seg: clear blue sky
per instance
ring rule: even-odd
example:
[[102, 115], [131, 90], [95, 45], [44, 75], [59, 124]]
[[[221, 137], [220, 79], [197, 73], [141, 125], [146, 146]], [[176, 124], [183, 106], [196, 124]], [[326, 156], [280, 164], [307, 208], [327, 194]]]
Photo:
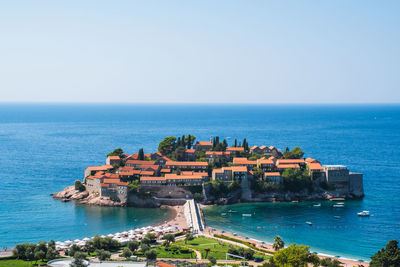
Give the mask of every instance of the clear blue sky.
[[126, 1], [74, 0], [56, 1], [23, 1], [13, 0], [0, 3], [0, 101], [60, 102], [182, 102], [211, 103], [215, 102], [244, 103], [335, 103], [400, 102], [400, 1], [335, 0], [327, 1], [258, 1], [254, 0], [200, 1], [174, 1], [164, 0]]

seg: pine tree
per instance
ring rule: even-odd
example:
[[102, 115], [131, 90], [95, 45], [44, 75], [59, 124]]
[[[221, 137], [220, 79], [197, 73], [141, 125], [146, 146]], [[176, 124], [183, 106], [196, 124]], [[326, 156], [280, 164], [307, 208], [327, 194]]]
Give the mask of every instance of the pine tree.
[[235, 139], [234, 146], [235, 147], [237, 147], [237, 139]]

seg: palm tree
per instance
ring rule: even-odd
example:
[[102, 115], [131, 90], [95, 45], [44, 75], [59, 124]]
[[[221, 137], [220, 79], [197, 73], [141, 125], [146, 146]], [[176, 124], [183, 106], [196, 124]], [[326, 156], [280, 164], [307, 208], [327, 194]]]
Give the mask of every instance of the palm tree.
[[280, 249], [284, 248], [284, 242], [278, 234], [276, 237], [275, 235], [273, 246], [274, 250], [276, 251]]

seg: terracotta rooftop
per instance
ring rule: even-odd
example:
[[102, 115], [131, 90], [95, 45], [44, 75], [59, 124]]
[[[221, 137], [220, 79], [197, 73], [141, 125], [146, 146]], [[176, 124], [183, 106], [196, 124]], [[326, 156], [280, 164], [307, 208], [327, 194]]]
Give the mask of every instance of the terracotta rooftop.
[[204, 154], [209, 155], [230, 155], [230, 151], [206, 151], [206, 153]]
[[99, 166], [91, 166], [86, 168], [92, 171], [103, 171], [111, 169], [113, 169], [113, 166], [111, 165], [103, 165]]
[[109, 159], [118, 160], [121, 158], [118, 156], [108, 156]]
[[265, 172], [265, 176], [269, 177], [270, 176], [280, 176], [282, 175], [278, 172]]
[[212, 143], [208, 141], [200, 141], [196, 142], [195, 146], [212, 146]]
[[280, 164], [276, 165], [276, 168], [281, 169], [285, 169], [289, 168], [294, 169], [298, 169], [301, 167], [297, 164]]
[[278, 159], [277, 164], [294, 164], [305, 163], [305, 160], [303, 159]]
[[223, 167], [223, 170], [231, 170], [233, 172], [247, 172], [247, 167], [245, 166], [234, 166], [230, 167]]
[[228, 147], [227, 146], [226, 151], [236, 152], [234, 151], [240, 152], [244, 152], [244, 147]]
[[262, 164], [275, 164], [275, 163], [272, 159], [268, 159], [262, 158], [263, 159], [259, 159], [258, 158], [257, 163]]
[[186, 148], [185, 153], [195, 153], [195, 149], [187, 149]]
[[165, 166], [208, 166], [208, 163], [206, 162], [196, 162], [188, 161], [184, 162], [174, 161], [170, 161], [166, 162]]
[[155, 161], [151, 161], [139, 160], [128, 160], [127, 159], [126, 164], [140, 165], [144, 164], [145, 165], [155, 165]]
[[242, 164], [243, 165], [247, 165], [251, 164], [252, 165], [256, 165], [257, 163], [257, 161], [249, 161], [247, 158], [243, 157], [234, 157], [233, 160], [233, 164], [238, 165]]
[[166, 181], [166, 178], [165, 177], [161, 177], [147, 176], [142, 176], [141, 178], [140, 176], [140, 181]]
[[316, 162], [318, 163], [310, 163], [307, 165], [310, 170], [321, 170], [323, 169], [320, 163]]

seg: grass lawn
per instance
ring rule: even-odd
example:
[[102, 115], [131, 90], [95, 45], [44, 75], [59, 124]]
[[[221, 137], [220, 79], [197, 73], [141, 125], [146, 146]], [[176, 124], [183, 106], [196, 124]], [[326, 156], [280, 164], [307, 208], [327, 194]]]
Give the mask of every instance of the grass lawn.
[[[195, 259], [196, 257], [196, 256], [195, 252], [191, 253], [186, 253], [170, 251], [166, 250], [165, 247], [161, 246], [155, 246], [157, 247], [153, 247], [150, 249], [155, 249], [157, 253], [157, 258], [170, 258], [189, 259]], [[133, 255], [135, 255], [139, 257], [144, 257], [144, 256], [141, 252], [137, 252]]]
[[[202, 256], [203, 260], [204, 258], [205, 260], [207, 252], [204, 250], [208, 248], [210, 250], [208, 254], [208, 256], [212, 256], [216, 258], [217, 259], [225, 259], [226, 257], [226, 253], [228, 252], [229, 248], [233, 247], [237, 249], [238, 247], [218, 240], [204, 237], [198, 237], [193, 240], [188, 242], [186, 246], [184, 240], [181, 240], [175, 243], [175, 244], [180, 246], [183, 247], [187, 246], [188, 247], [196, 250], [200, 252]], [[253, 257], [257, 257], [266, 258], [264, 255], [256, 252]]]
[[[38, 261], [38, 264], [35, 264], [35, 261], [26, 261], [14, 259], [9, 259], [11, 260], [0, 260], [0, 266], [3, 267], [28, 267], [39, 266], [37, 265], [41, 263], [41, 261]], [[41, 266], [45, 266], [47, 265], [42, 263]]]

